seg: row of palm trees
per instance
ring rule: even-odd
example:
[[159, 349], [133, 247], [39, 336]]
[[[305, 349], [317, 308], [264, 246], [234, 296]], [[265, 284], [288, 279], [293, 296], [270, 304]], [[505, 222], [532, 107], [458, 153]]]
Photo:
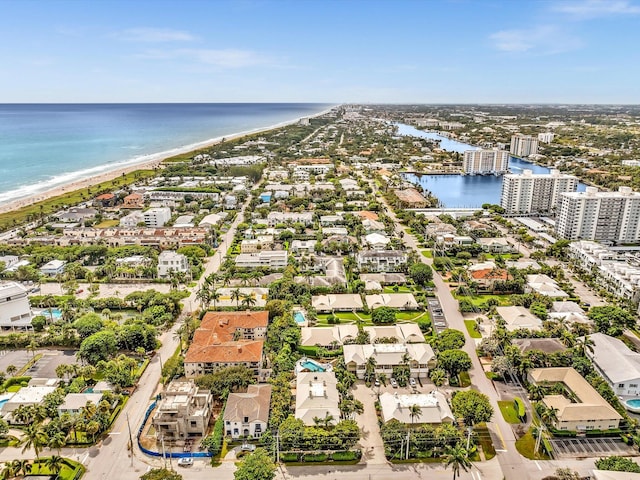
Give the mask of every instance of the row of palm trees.
[[[0, 472], [0, 477], [2, 480], [6, 480], [17, 477], [29, 475], [33, 470], [34, 464], [32, 461], [25, 459], [19, 459], [8, 462], [5, 462], [1, 471]], [[51, 457], [47, 457], [38, 463], [42, 465], [52, 474], [56, 475], [62, 470], [65, 460], [61, 457], [57, 455], [52, 455]]]
[[[217, 307], [217, 302], [221, 299], [221, 295], [218, 289], [217, 283], [221, 278], [218, 274], [212, 273], [206, 277], [201, 287], [197, 290], [196, 295], [202, 309], [207, 310], [212, 302], [215, 310]], [[240, 309], [241, 306], [248, 309], [254, 306], [257, 302], [254, 296], [248, 293], [243, 293], [240, 288], [236, 288], [231, 291], [230, 297], [236, 304], [236, 308]], [[255, 270], [247, 274], [242, 274], [244, 280], [248, 282], [250, 278], [257, 279], [262, 277], [263, 273], [258, 270]]]

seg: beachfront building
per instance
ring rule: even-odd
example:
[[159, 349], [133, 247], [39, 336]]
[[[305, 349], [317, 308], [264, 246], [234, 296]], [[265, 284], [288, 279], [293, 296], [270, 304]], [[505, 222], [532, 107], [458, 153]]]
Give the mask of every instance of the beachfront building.
[[375, 375], [385, 374], [389, 378], [393, 376], [393, 367], [405, 364], [407, 359], [409, 363], [411, 377], [427, 378], [429, 369], [435, 366], [436, 357], [430, 345], [425, 343], [391, 344], [378, 343], [363, 345], [348, 344], [343, 346], [343, 352], [345, 364], [348, 370], [353, 373], [360, 379], [364, 379], [368, 359], [372, 357], [375, 361]]
[[21, 329], [30, 327], [33, 315], [28, 297], [28, 292], [23, 286], [15, 282], [2, 282], [0, 285], [0, 328]]
[[161, 394], [152, 421], [158, 439], [163, 438], [168, 441], [176, 441], [185, 440], [191, 437], [202, 437], [206, 435], [212, 412], [213, 398], [211, 391], [199, 388], [191, 379], [187, 381], [172, 381]]
[[[402, 394], [386, 392], [380, 395], [379, 401], [382, 413], [382, 418], [385, 423], [394, 420], [398, 421], [405, 424], [427, 424], [438, 425], [442, 423], [453, 423], [455, 419], [450, 407], [445, 396], [440, 392], [435, 390], [427, 394]], [[419, 406], [419, 415], [412, 415], [412, 407]]]
[[510, 153], [516, 156], [521, 157], [527, 157], [538, 153], [538, 148], [539, 142], [538, 138], [530, 135], [525, 135], [518, 133], [511, 137], [510, 149]]
[[230, 437], [236, 440], [240, 438], [260, 438], [267, 429], [272, 388], [271, 385], [264, 384], [260, 385], [249, 385], [246, 393], [230, 393], [228, 396], [223, 416], [225, 435]]
[[640, 192], [635, 192], [629, 187], [619, 187], [618, 191], [600, 191], [595, 187], [587, 187], [585, 192], [563, 193], [560, 198], [556, 223], [556, 231], [559, 237], [570, 240], [591, 240], [603, 242], [624, 243], [637, 243], [640, 239]]
[[509, 152], [503, 150], [493, 149], [479, 149], [475, 150], [469, 150], [464, 152], [463, 165], [463, 171], [465, 174], [474, 175], [478, 174], [482, 175], [487, 174], [501, 174], [508, 171], [509, 156]]
[[519, 214], [546, 213], [555, 211], [558, 206], [561, 194], [568, 192], [575, 192], [578, 185], [578, 180], [576, 176], [561, 173], [553, 168], [548, 174], [534, 174], [532, 170], [525, 169], [522, 174], [510, 174], [504, 175], [503, 179], [500, 206], [509, 214]]
[[339, 394], [337, 388], [337, 380], [333, 372], [318, 371], [316, 372], [298, 372], [296, 381], [295, 418], [302, 420], [304, 424], [309, 426], [316, 425], [317, 421], [324, 419], [332, 419], [327, 423], [335, 425], [340, 419], [339, 400]]
[[557, 419], [553, 421], [553, 427], [558, 430], [569, 431], [609, 430], [618, 428], [622, 417], [576, 370], [570, 367], [553, 367], [551, 368], [540, 368], [529, 370], [529, 380], [533, 383], [539, 385], [551, 385], [560, 383], [569, 391], [569, 395], [546, 395], [541, 402], [548, 408], [557, 409]]
[[171, 218], [171, 209], [167, 207], [159, 207], [157, 208], [151, 208], [143, 213], [144, 222], [147, 227], [163, 227]]
[[184, 255], [174, 251], [166, 250], [160, 253], [158, 257], [158, 262], [157, 269], [159, 278], [169, 278], [172, 272], [190, 273], [190, 266], [188, 258]]
[[617, 396], [640, 396], [640, 354], [631, 350], [624, 342], [616, 338], [600, 333], [595, 333], [588, 336], [593, 341], [592, 350], [585, 348], [585, 352], [592, 361], [595, 367], [607, 382]]

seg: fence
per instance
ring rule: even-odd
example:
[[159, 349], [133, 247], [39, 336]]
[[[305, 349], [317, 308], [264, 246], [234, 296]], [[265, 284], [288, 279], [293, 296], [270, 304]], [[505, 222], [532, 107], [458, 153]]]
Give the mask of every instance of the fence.
[[[155, 457], [163, 457], [163, 454], [160, 452], [149, 450], [141, 445], [140, 438], [149, 417], [156, 406], [156, 400], [149, 407], [146, 412], [142, 423], [138, 430], [136, 437], [138, 446], [144, 454]], [[213, 455], [209, 452], [165, 452], [164, 458], [209, 458]]]

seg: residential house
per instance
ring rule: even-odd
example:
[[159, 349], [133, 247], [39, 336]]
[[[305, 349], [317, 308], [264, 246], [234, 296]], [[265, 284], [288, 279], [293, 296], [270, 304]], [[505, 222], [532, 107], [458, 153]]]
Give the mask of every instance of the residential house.
[[193, 222], [194, 216], [195, 215], [182, 215], [175, 219], [173, 226], [175, 228], [192, 228], [195, 226]]
[[380, 307], [389, 307], [395, 310], [418, 310], [420, 307], [413, 294], [411, 293], [393, 293], [391, 294], [383, 293], [381, 294], [365, 295], [365, 301], [369, 309], [373, 310]]
[[542, 401], [547, 408], [553, 408], [557, 410], [556, 419], [553, 423], [554, 429], [572, 431], [607, 430], [618, 428], [622, 416], [574, 369], [570, 367], [555, 367], [553, 368], [539, 368], [530, 370], [528, 375], [531, 382], [538, 385], [545, 385], [561, 383], [570, 391], [571, 398], [561, 395], [546, 395]]
[[499, 238], [477, 238], [475, 243], [479, 244], [484, 252], [502, 254], [512, 253], [515, 252], [515, 248], [513, 244], [506, 238], [497, 237]]
[[5, 420], [11, 420], [10, 414], [20, 406], [34, 406], [42, 404], [45, 397], [56, 390], [57, 386], [28, 386], [21, 388], [2, 405], [0, 405], [0, 413]]
[[102, 393], [88, 393], [68, 393], [65, 397], [63, 403], [59, 405], [57, 410], [59, 415], [66, 413], [73, 415], [80, 413], [87, 404], [91, 404], [97, 406], [101, 402], [103, 395]]
[[534, 275], [527, 275], [526, 278], [525, 292], [530, 293], [534, 292], [546, 296], [556, 298], [565, 298], [570, 296], [567, 293], [560, 289], [557, 283], [547, 275], [543, 274], [536, 274]]
[[139, 226], [141, 224], [145, 224], [145, 219], [144, 215], [142, 211], [136, 210], [138, 211], [133, 211], [126, 215], [120, 218], [119, 224], [121, 227], [132, 228]]
[[381, 285], [404, 285], [407, 281], [406, 276], [402, 273], [371, 273], [365, 274], [363, 273], [359, 275], [360, 280], [362, 280], [366, 282], [371, 281], [377, 282]]
[[249, 385], [246, 393], [230, 393], [228, 396], [223, 416], [225, 435], [236, 440], [240, 438], [260, 438], [267, 429], [272, 388], [271, 385], [261, 384], [263, 385]]
[[488, 290], [493, 290], [497, 281], [506, 281], [511, 278], [506, 269], [495, 267], [491, 268], [477, 268], [469, 269], [469, 276], [481, 289]]
[[174, 251], [164, 250], [159, 255], [157, 269], [159, 278], [169, 278], [171, 272], [179, 272], [186, 273], [190, 272], [190, 265], [187, 257]]
[[586, 324], [591, 322], [580, 305], [571, 301], [554, 301], [548, 315], [550, 320], [555, 320], [567, 324], [579, 323]]
[[[443, 423], [454, 423], [455, 419], [450, 407], [445, 396], [440, 392], [435, 390], [427, 394], [402, 394], [386, 392], [380, 395], [379, 400], [382, 413], [382, 418], [385, 423], [394, 420], [398, 421], [405, 424], [428, 424], [437, 425]], [[412, 415], [412, 407], [419, 406], [419, 415]]]
[[59, 221], [65, 223], [83, 223], [88, 220], [92, 220], [98, 212], [95, 208], [90, 208], [72, 207], [64, 212], [53, 216]]
[[268, 227], [274, 227], [279, 224], [292, 223], [300, 223], [306, 226], [309, 226], [313, 224], [313, 212], [304, 212], [300, 213], [290, 212], [270, 212], [267, 216]]
[[393, 272], [402, 270], [407, 261], [407, 256], [405, 252], [393, 250], [363, 250], [357, 253], [356, 258], [357, 264], [360, 271], [375, 272]]
[[312, 307], [318, 312], [353, 311], [362, 310], [363, 306], [362, 300], [359, 294], [330, 294], [326, 295], [312, 296]]
[[527, 308], [520, 306], [507, 306], [505, 307], [496, 307], [496, 311], [498, 314], [506, 323], [505, 327], [508, 331], [512, 331], [520, 329], [537, 330], [542, 330], [542, 320], [531, 313]]
[[144, 207], [144, 200], [142, 195], [134, 192], [124, 197], [123, 202], [122, 208], [129, 209], [138, 209]]
[[375, 375], [384, 374], [389, 378], [393, 375], [393, 367], [404, 364], [407, 359], [410, 370], [411, 377], [427, 378], [429, 369], [435, 366], [436, 357], [431, 346], [425, 343], [393, 344], [380, 344], [357, 345], [350, 344], [342, 346], [346, 368], [360, 379], [364, 378], [367, 361], [372, 356], [375, 360]]
[[13, 329], [18, 328], [27, 328], [31, 326], [33, 315], [28, 297], [28, 292], [22, 285], [15, 282], [2, 282], [0, 285], [0, 329], [9, 328]]
[[315, 425], [318, 420], [332, 418], [328, 423], [334, 425], [340, 420], [339, 399], [339, 394], [337, 388], [337, 380], [333, 372], [298, 372], [296, 380], [295, 418], [302, 420], [304, 424], [310, 426]]
[[387, 249], [390, 243], [390, 239], [386, 235], [378, 233], [370, 233], [364, 237], [364, 242], [370, 249], [375, 250], [383, 250]]
[[311, 253], [315, 251], [316, 240], [293, 240], [290, 245], [290, 249], [292, 253], [296, 254], [305, 253]]
[[428, 200], [419, 192], [414, 188], [408, 188], [401, 190], [395, 190], [394, 193], [400, 202], [401, 206], [409, 208], [425, 208], [428, 204]]
[[592, 350], [586, 347], [585, 352], [599, 372], [618, 396], [632, 396], [636, 397], [640, 396], [640, 354], [631, 350], [624, 342], [616, 338], [600, 333], [593, 333], [588, 338], [593, 341]]
[[526, 258], [522, 258], [517, 260], [508, 260], [504, 263], [508, 269], [513, 268], [520, 270], [524, 270], [528, 269], [535, 270], [540, 270], [540, 265], [534, 260]]
[[221, 225], [224, 220], [227, 216], [227, 212], [222, 212], [214, 213], [207, 215], [199, 222], [198, 227], [204, 227], [209, 228]]
[[51, 277], [54, 277], [61, 274], [65, 272], [66, 261], [58, 260], [51, 260], [40, 268], [40, 272], [44, 275]]
[[94, 199], [93, 205], [98, 208], [107, 208], [114, 207], [118, 198], [112, 193], [106, 193], [98, 196]]
[[152, 419], [152, 424], [155, 429], [157, 438], [170, 442], [175, 441], [182, 441], [194, 437], [204, 437], [207, 433], [208, 427], [212, 412], [213, 396], [211, 392], [198, 387], [192, 380], [182, 381], [174, 380], [162, 392]]
[[[357, 326], [353, 324], [337, 325], [330, 328], [324, 327], [301, 327], [301, 346], [312, 346], [319, 345], [325, 347], [329, 347], [342, 345], [353, 342], [356, 338], [359, 332]], [[416, 323], [402, 323], [391, 326], [367, 326], [363, 327], [363, 331], [367, 333], [372, 344], [378, 343], [383, 339], [393, 339], [395, 343], [425, 343], [425, 338]]]

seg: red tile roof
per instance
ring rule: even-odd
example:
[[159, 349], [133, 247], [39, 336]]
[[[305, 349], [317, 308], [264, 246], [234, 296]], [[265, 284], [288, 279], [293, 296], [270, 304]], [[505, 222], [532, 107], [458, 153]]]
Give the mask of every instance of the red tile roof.
[[503, 269], [499, 269], [487, 268], [488, 269], [476, 270], [471, 272], [471, 277], [477, 280], [509, 280], [509, 275], [507, 271]]
[[263, 341], [244, 340], [227, 342], [216, 344], [203, 344], [198, 341], [197, 332], [194, 340], [185, 356], [185, 363], [240, 363], [249, 362], [253, 363], [260, 362], [262, 358]]

